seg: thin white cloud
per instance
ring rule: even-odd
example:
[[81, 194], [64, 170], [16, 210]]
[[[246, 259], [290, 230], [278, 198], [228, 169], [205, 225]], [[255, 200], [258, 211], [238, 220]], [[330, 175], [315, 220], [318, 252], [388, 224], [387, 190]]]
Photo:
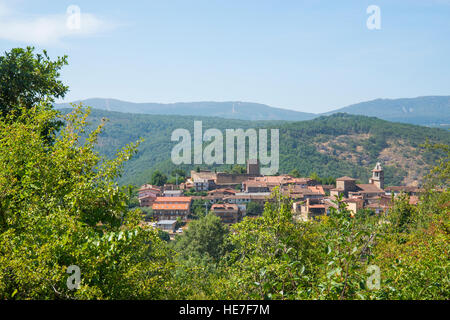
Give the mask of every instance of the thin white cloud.
[[17, 13], [0, 1], [0, 39], [42, 45], [54, 44], [62, 42], [66, 38], [77, 36], [91, 36], [113, 28], [113, 24], [102, 19], [93, 14], [80, 12], [79, 19], [79, 23], [76, 28], [71, 27], [70, 13], [63, 12], [55, 15], [26, 16]]

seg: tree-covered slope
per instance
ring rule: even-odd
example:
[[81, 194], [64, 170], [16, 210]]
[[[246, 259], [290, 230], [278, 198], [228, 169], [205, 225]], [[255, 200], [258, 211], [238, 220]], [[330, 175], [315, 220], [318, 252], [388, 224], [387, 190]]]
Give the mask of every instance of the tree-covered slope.
[[[376, 161], [381, 161], [385, 168], [386, 184], [417, 184], [437, 155], [426, 152], [419, 146], [428, 139], [433, 142], [450, 143], [450, 132], [443, 130], [399, 123], [394, 123], [370, 117], [341, 114], [320, 117], [313, 120], [296, 122], [276, 121], [247, 121], [207, 117], [128, 114], [93, 109], [89, 119], [93, 126], [106, 116], [109, 121], [100, 137], [98, 151], [109, 158], [121, 147], [140, 138], [144, 139], [136, 156], [126, 164], [124, 174], [121, 179], [122, 183], [138, 185], [149, 182], [152, 172], [157, 169], [169, 173], [177, 167], [170, 161], [170, 152], [177, 142], [171, 142], [171, 133], [178, 128], [188, 129], [193, 137], [194, 120], [201, 120], [203, 124], [203, 132], [209, 128], [217, 128], [225, 134], [225, 129], [272, 128], [280, 128], [280, 173], [287, 173], [296, 168], [303, 176], [308, 176], [314, 172], [324, 177], [336, 177], [348, 175], [366, 182]], [[195, 166], [181, 166], [186, 172]], [[224, 169], [230, 166], [222, 166], [217, 169]]]
[[407, 124], [389, 122], [373, 117], [351, 115], [340, 113], [329, 116], [324, 116], [310, 121], [287, 123], [282, 127], [282, 134], [280, 138], [280, 160], [283, 170], [287, 172], [296, 167], [302, 173], [307, 174], [312, 171], [316, 171], [321, 176], [336, 176], [349, 175], [366, 182], [371, 174], [371, 170], [377, 161], [383, 162], [385, 170], [385, 176], [387, 184], [419, 184], [429, 165], [433, 163], [438, 155], [426, 152], [419, 146], [428, 140], [435, 142], [440, 142], [448, 144], [450, 140], [450, 133], [444, 130], [432, 128], [428, 128]]
[[[136, 103], [112, 99], [94, 98], [81, 101], [76, 101], [100, 110], [121, 112], [128, 113], [170, 115], [184, 115], [218, 117], [229, 119], [254, 120], [275, 120], [298, 121], [309, 120], [319, 117], [319, 114], [301, 112], [268, 106], [263, 104], [247, 102], [194, 102], [163, 104], [159, 103]], [[358, 103], [325, 113], [324, 115], [339, 113], [370, 116], [390, 121], [444, 128], [448, 129], [450, 125], [450, 96], [426, 96], [425, 97], [394, 99], [379, 99]], [[67, 102], [63, 104], [54, 104], [59, 109], [71, 107]]]
[[423, 97], [395, 99], [378, 99], [351, 105], [328, 113], [326, 114], [339, 113], [343, 112], [351, 114], [373, 116], [390, 121], [409, 123], [413, 124], [444, 127], [448, 128], [450, 124], [450, 96], [425, 96]]

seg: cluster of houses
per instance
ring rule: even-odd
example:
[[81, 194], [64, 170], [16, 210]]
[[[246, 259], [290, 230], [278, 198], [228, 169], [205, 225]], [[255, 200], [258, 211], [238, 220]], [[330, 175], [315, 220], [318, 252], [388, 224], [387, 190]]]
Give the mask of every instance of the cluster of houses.
[[[368, 184], [358, 184], [356, 180], [347, 176], [336, 179], [336, 185], [322, 185], [310, 178], [296, 178], [289, 175], [267, 176], [260, 175], [259, 164], [258, 160], [248, 160], [247, 165], [247, 173], [238, 174], [200, 170], [191, 172], [191, 176], [183, 183], [179, 185], [167, 185], [160, 187], [146, 184], [139, 189], [138, 196], [141, 207], [151, 207], [154, 219], [166, 229], [174, 227], [176, 219], [188, 220], [191, 213], [193, 200], [199, 199], [210, 204], [210, 212], [220, 217], [223, 223], [230, 224], [238, 222], [246, 215], [248, 203], [254, 202], [262, 206], [270, 197], [272, 191], [276, 186], [285, 195], [293, 200], [293, 211], [296, 218], [307, 221], [329, 213], [331, 207], [336, 207], [335, 196], [341, 196], [351, 212], [355, 213], [361, 209], [370, 209], [376, 213], [382, 213], [387, 211], [391, 205], [392, 194], [397, 195], [402, 192], [408, 193], [412, 202], [417, 202], [419, 193], [423, 190], [416, 187], [402, 186], [384, 188], [384, 172], [380, 163], [376, 164]], [[191, 196], [184, 196], [186, 190], [201, 192], [207, 195]]]

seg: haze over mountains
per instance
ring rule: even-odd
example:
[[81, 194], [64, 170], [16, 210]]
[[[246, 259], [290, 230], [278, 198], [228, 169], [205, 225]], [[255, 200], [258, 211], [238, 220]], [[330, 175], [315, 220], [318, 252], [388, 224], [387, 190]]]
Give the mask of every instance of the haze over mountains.
[[450, 96], [423, 96], [425, 97], [394, 99], [378, 99], [351, 105], [325, 114], [331, 114], [340, 112], [358, 115], [372, 116], [394, 122], [401, 122], [421, 125], [434, 126], [450, 126]]
[[[135, 103], [112, 99], [105, 99], [95, 98], [81, 101], [76, 101], [76, 104], [80, 102], [93, 108], [103, 110], [130, 113], [172, 115], [182, 115], [205, 116], [244, 120], [289, 120], [296, 121], [309, 120], [314, 118], [318, 115], [311, 113], [307, 113], [272, 107], [262, 104], [246, 102], [185, 102], [168, 104], [154, 103]], [[70, 104], [58, 104], [56, 108], [67, 108]]]
[[[172, 115], [184, 115], [218, 117], [230, 119], [251, 120], [280, 120], [297, 121], [310, 120], [322, 115], [328, 115], [341, 112], [358, 115], [372, 116], [388, 121], [408, 123], [427, 126], [444, 127], [450, 127], [450, 96], [423, 96], [425, 97], [394, 99], [379, 99], [355, 104], [322, 114], [309, 113], [273, 107], [262, 104], [247, 102], [190, 102], [166, 104], [156, 103], [136, 103], [112, 99], [97, 98], [80, 101], [75, 101], [75, 103], [81, 102], [86, 105], [96, 109], [128, 113]], [[54, 105], [58, 109], [70, 107], [68, 103]]]

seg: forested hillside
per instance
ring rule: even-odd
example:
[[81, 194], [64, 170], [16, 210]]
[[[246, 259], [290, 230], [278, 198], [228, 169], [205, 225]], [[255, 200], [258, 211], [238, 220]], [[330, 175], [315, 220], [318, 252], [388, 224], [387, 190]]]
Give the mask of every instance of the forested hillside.
[[371, 116], [375, 116], [382, 119], [390, 121], [408, 123], [429, 126], [448, 128], [450, 124], [450, 96], [424, 96], [424, 97], [393, 99], [378, 99], [355, 104], [327, 113], [328, 114], [345, 112], [350, 114]]
[[[84, 104], [100, 110], [130, 113], [161, 115], [185, 115], [219, 117], [229, 119], [252, 120], [276, 120], [299, 121], [309, 120], [319, 117], [320, 114], [302, 112], [274, 107], [258, 103], [234, 101], [222, 102], [191, 102], [164, 104], [160, 103], [136, 103], [114, 99], [93, 98], [75, 102]], [[450, 96], [427, 96], [423, 97], [394, 99], [377, 99], [354, 104], [322, 114], [327, 115], [338, 113], [345, 113], [357, 115], [374, 116], [389, 121], [407, 123], [448, 129], [450, 125]], [[70, 108], [70, 103], [54, 104], [57, 109]]]
[[[119, 113], [93, 109], [88, 121], [94, 126], [106, 117], [109, 121], [105, 127], [105, 132], [100, 135], [98, 152], [111, 158], [119, 148], [140, 138], [144, 139], [136, 156], [126, 164], [120, 183], [139, 185], [150, 181], [151, 173], [157, 169], [169, 173], [176, 168], [170, 161], [170, 152], [176, 143], [170, 141], [172, 131], [178, 128], [188, 129], [193, 137], [193, 124], [195, 120], [203, 120], [203, 129], [214, 128], [220, 129], [224, 133], [224, 129], [251, 128], [280, 128], [280, 173], [288, 173], [295, 168], [304, 176], [309, 176], [314, 172], [323, 177], [336, 177], [347, 175], [366, 181], [375, 162], [380, 161], [384, 164], [387, 185], [408, 184], [416, 184], [420, 182], [429, 165], [433, 163], [436, 156], [424, 151], [420, 146], [429, 138], [431, 142], [450, 143], [450, 132], [442, 130], [398, 123], [393, 123], [371, 117], [338, 114], [320, 117], [313, 120], [297, 122], [269, 121], [251, 121], [224, 119], [207, 117], [148, 115]], [[190, 170], [195, 166], [185, 166], [181, 169]], [[217, 168], [226, 170], [227, 166], [222, 166]]]

